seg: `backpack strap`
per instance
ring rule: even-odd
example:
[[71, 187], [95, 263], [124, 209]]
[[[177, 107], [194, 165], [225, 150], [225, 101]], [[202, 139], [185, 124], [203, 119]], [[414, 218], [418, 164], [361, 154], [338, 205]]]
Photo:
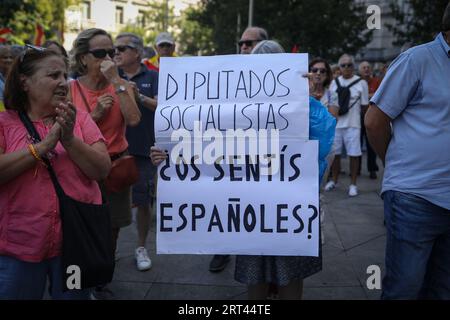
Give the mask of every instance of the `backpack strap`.
[[340, 88], [342, 87], [338, 79], [338, 77], [336, 77], [335, 80], [337, 87]]
[[359, 77], [359, 78], [354, 81], [347, 86], [347, 88], [350, 88], [351, 87], [360, 81], [362, 78]]

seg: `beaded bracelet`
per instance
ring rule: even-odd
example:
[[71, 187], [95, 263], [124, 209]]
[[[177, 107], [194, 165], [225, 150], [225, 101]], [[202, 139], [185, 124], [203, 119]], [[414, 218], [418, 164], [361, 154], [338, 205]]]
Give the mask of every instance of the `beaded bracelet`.
[[37, 151], [33, 144], [29, 144], [28, 147], [28, 148], [30, 152], [33, 156], [35, 159], [39, 161], [45, 165], [45, 164]]

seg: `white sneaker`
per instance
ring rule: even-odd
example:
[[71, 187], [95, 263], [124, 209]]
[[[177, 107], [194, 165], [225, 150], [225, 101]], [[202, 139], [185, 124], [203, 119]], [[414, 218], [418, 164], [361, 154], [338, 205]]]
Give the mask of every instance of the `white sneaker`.
[[335, 182], [331, 180], [330, 180], [325, 186], [324, 190], [326, 191], [330, 191], [334, 189], [336, 186]]
[[358, 190], [357, 186], [352, 184], [352, 185], [349, 186], [349, 190], [348, 195], [352, 197], [355, 196], [359, 195], [358, 194]]
[[147, 249], [146, 251], [145, 247], [138, 247], [135, 251], [135, 257], [138, 271], [145, 271], [150, 269], [152, 265], [150, 258], [148, 256]]

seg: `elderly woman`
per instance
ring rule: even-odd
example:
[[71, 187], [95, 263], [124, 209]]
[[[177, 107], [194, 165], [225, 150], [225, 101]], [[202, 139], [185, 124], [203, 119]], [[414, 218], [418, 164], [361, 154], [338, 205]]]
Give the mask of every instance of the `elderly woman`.
[[[68, 90], [66, 61], [55, 52], [39, 48], [30, 48], [16, 59], [6, 80], [5, 93], [5, 112], [0, 113], [0, 299], [42, 299], [48, 277], [50, 281], [50, 295], [56, 299], [85, 299], [89, 297], [85, 290], [70, 290], [64, 293], [62, 289], [61, 258], [62, 234], [58, 198], [46, 167], [42, 159], [45, 157], [49, 159], [61, 185], [67, 195], [79, 201], [94, 204], [102, 204], [102, 197], [97, 181], [104, 179], [110, 170], [111, 164], [103, 136], [88, 113], [76, 109], [67, 99]], [[19, 113], [27, 114], [41, 138], [41, 143], [33, 140], [19, 117]]]
[[[302, 299], [303, 279], [320, 271], [322, 266], [321, 248], [319, 251], [319, 257], [310, 257], [294, 256], [290, 257], [282, 256], [251, 256], [243, 255], [237, 256], [236, 262], [235, 277], [236, 280], [248, 286], [248, 299], [266, 299], [269, 294], [269, 289], [271, 285], [276, 287], [278, 291], [280, 299]], [[319, 140], [319, 160], [320, 178], [321, 180], [327, 165], [326, 161], [326, 157], [333, 143], [334, 133], [336, 121], [322, 104], [313, 98], [310, 98], [309, 131], [311, 140]], [[284, 53], [283, 49], [277, 42], [264, 40], [253, 49], [252, 54], [273, 53]], [[156, 147], [151, 147], [151, 157], [154, 164], [157, 165], [166, 159], [166, 153]]]
[[[105, 30], [93, 28], [82, 31], [74, 42], [72, 60], [72, 69], [80, 76], [75, 80], [70, 82], [71, 99], [78, 109], [89, 112], [107, 141], [108, 152], [113, 162], [128, 153], [128, 143], [125, 136], [126, 126], [135, 126], [139, 123], [141, 116], [139, 109], [134, 99], [134, 91], [130, 84], [119, 76], [118, 69], [113, 59], [115, 55], [115, 50], [111, 36]], [[131, 225], [131, 185], [118, 192], [110, 192], [105, 189], [104, 184], [99, 184], [110, 205], [113, 242], [113, 247], [115, 251], [120, 228]]]

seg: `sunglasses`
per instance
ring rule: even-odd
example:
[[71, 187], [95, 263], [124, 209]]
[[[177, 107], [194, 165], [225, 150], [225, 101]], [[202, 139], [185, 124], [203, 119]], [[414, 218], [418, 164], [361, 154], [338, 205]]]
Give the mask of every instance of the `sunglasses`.
[[314, 73], [326, 74], [327, 70], [326, 72], [326, 69], [322, 68], [311, 68], [311, 72]]
[[27, 54], [28, 53], [34, 51], [39, 52], [43, 52], [47, 49], [45, 48], [28, 44], [27, 45], [26, 43], [25, 48], [22, 52], [20, 58], [20, 63], [22, 63], [24, 59]]
[[163, 48], [168, 48], [172, 47], [172, 44], [168, 43], [162, 43], [158, 45], [158, 47]]
[[244, 44], [248, 47], [253, 46], [254, 42], [258, 42], [262, 40], [240, 40], [238, 43], [239, 47], [243, 46]]
[[110, 58], [113, 58], [115, 55], [115, 50], [113, 49], [96, 49], [94, 50], [89, 50], [88, 53], [91, 53], [94, 57], [98, 59], [102, 59], [106, 57], [107, 54]]
[[353, 64], [351, 63], [347, 63], [349, 64], [340, 64], [340, 67], [343, 68], [352, 68], [353, 66]]
[[134, 49], [136, 48], [130, 45], [119, 45], [121, 46], [116, 46], [115, 49], [120, 52], [123, 52], [127, 50], [128, 49]]

